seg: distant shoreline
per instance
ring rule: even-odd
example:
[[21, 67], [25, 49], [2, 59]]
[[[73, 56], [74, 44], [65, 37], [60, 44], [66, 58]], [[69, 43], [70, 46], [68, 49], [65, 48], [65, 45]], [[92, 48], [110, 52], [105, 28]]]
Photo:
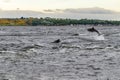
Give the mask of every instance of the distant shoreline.
[[80, 20], [76, 19], [69, 19], [55, 18], [45, 17], [47, 18], [31, 18], [33, 17], [27, 18], [22, 17], [20, 18], [0, 18], [0, 26], [69, 26], [84, 25], [89, 25], [100, 26], [98, 25], [102, 26], [106, 26], [104, 25], [110, 26], [114, 26], [112, 25], [117, 26], [119, 26], [120, 25], [120, 21], [110, 20], [106, 20], [92, 19], [78, 19]]

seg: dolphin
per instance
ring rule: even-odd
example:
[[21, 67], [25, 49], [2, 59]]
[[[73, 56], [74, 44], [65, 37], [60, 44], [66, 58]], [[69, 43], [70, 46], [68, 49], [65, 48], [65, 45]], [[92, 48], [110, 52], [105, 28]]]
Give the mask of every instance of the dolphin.
[[86, 29], [90, 32], [95, 32], [100, 36], [101, 35], [100, 32], [93, 27], [91, 28]]
[[62, 40], [58, 39], [53, 42], [51, 43], [60, 43], [61, 41]]

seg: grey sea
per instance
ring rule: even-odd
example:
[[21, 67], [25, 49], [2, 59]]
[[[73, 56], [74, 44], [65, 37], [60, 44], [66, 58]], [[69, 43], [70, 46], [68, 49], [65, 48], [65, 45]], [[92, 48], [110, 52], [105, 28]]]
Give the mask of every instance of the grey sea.
[[[88, 25], [86, 26], [80, 25], [78, 26], [33, 26], [27, 27], [21, 26], [11, 27], [13, 26], [5, 27], [0, 27], [0, 80], [120, 80], [120, 26], [93, 26], [103, 35], [99, 36], [95, 33], [91, 33], [87, 31], [87, 28], [93, 27]], [[56, 40], [59, 39], [62, 41], [59, 43], [51, 43]]]

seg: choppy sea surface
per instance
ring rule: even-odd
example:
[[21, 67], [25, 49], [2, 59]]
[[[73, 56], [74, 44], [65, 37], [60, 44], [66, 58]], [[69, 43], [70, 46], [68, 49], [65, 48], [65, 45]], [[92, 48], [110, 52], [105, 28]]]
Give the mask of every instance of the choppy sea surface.
[[[101, 32], [102, 36], [99, 36], [95, 33], [91, 33], [87, 31], [87, 28], [93, 27], [91, 26], [84, 26], [80, 25], [81, 26], [45, 26], [23, 27], [25, 26], [17, 27], [0, 27], [0, 80], [120, 80], [120, 26], [94, 26], [97, 30]], [[59, 43], [51, 43], [56, 40], [59, 39], [62, 41]]]

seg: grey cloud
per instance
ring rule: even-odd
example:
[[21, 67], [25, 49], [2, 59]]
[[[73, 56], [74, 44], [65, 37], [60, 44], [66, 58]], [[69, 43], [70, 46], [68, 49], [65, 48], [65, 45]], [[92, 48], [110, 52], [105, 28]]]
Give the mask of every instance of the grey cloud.
[[48, 10], [43, 10], [44, 12], [49, 13], [56, 13], [63, 12], [63, 10], [61, 9], [56, 9], [54, 10], [50, 9], [46, 9]]
[[117, 13], [117, 12], [109, 10], [107, 10], [103, 8], [100, 8], [96, 7], [94, 8], [85, 8], [71, 9], [66, 9], [62, 11], [65, 13], [78, 13], [91, 14], [110, 14]]
[[114, 20], [120, 20], [119, 15], [120, 17], [120, 13], [119, 13], [112, 11], [101, 8], [88, 8], [82, 9], [78, 8], [80, 9], [63, 9], [65, 10], [60, 9], [50, 10], [51, 9], [45, 10], [44, 9], [44, 13], [40, 12], [31, 11], [27, 10], [14, 10], [10, 11], [0, 10], [0, 18], [13, 18], [28, 17], [38, 17], [36, 18], [45, 17], [60, 18], [64, 18], [79, 19], [85, 19], [83, 18], [92, 19], [103, 19], [107, 20], [105, 19]]
[[44, 10], [44, 12], [60, 13], [58, 12], [67, 13], [72, 13], [85, 14], [114, 14], [119, 13], [114, 11], [113, 11], [102, 8], [96, 7], [92, 8], [84, 8], [72, 9], [73, 8], [69, 9], [60, 9], [50, 10], [52, 9]]
[[62, 11], [64, 10], [58, 9], [55, 10], [58, 11]]
[[45, 12], [56, 12], [54, 10], [48, 9], [46, 10], [43, 11]]

